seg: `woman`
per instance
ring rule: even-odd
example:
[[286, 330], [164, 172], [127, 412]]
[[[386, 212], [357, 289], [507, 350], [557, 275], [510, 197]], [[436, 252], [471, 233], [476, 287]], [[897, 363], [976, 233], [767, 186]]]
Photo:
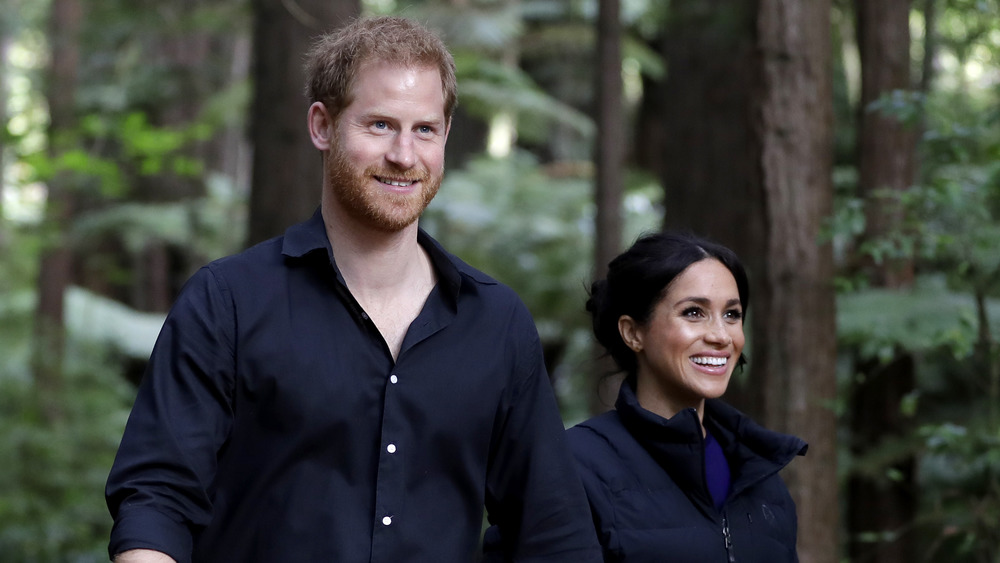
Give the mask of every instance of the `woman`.
[[657, 233], [643, 237], [610, 263], [607, 279], [594, 282], [587, 308], [592, 315], [595, 335], [625, 375], [614, 409], [569, 429], [568, 436], [584, 483], [606, 562], [797, 562], [795, 505], [777, 472], [808, 447], [801, 439], [767, 430], [717, 398], [724, 394], [735, 367], [743, 365], [743, 319], [748, 303], [748, 284], [743, 265], [730, 249], [690, 235]]

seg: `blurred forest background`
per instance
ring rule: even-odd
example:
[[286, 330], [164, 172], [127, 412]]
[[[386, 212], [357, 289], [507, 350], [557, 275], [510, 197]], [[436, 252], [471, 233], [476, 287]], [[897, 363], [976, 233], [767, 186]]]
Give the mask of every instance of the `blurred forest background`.
[[771, 428], [801, 435], [811, 448], [784, 473], [800, 510], [800, 556], [804, 562], [1000, 562], [1000, 207], [1000, 1], [984, 0], [0, 0], [0, 536], [0, 560], [16, 562], [103, 562], [110, 523], [103, 501], [103, 485], [156, 332], [182, 283], [201, 264], [282, 232], [318, 205], [320, 161], [307, 136], [300, 61], [311, 38], [361, 13], [398, 13], [424, 21], [442, 33], [457, 58], [461, 104], [448, 145], [446, 182], [421, 223], [450, 250], [517, 289], [536, 317], [567, 425], [610, 406], [614, 399], [582, 308], [589, 282], [641, 232], [666, 227], [691, 229], [734, 247], [750, 269], [752, 297], [747, 324], [750, 366], [733, 384], [726, 398]]

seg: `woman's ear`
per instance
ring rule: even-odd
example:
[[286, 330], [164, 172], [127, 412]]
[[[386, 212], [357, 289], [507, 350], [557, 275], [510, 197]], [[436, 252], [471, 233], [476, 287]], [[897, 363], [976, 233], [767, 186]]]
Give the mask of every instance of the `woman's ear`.
[[636, 353], [640, 352], [643, 348], [641, 331], [637, 322], [630, 315], [622, 315], [618, 321], [618, 327], [620, 335], [627, 346]]
[[326, 151], [330, 149], [332, 144], [333, 130], [334, 123], [325, 106], [322, 102], [314, 102], [309, 108], [307, 115], [308, 127], [311, 139], [314, 146], [321, 151]]

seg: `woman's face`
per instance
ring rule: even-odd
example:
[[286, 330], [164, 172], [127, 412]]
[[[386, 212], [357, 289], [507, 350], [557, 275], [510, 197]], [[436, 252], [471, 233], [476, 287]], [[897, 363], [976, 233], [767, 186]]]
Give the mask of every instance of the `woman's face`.
[[730, 271], [717, 259], [704, 259], [691, 265], [675, 278], [645, 324], [639, 326], [631, 317], [623, 316], [618, 323], [624, 340], [637, 354], [637, 396], [642, 407], [669, 418], [684, 408], [694, 407], [701, 413], [705, 398], [717, 398], [724, 393], [744, 345], [743, 314], [736, 282]]

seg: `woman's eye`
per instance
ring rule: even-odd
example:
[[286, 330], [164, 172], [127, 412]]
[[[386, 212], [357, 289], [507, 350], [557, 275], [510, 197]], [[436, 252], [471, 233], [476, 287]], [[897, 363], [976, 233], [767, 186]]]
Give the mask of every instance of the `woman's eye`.
[[726, 318], [733, 320], [738, 320], [742, 319], [742, 312], [738, 310], [732, 310], [725, 313]]
[[687, 317], [697, 317], [701, 315], [701, 310], [697, 308], [692, 307], [682, 311], [682, 316]]

